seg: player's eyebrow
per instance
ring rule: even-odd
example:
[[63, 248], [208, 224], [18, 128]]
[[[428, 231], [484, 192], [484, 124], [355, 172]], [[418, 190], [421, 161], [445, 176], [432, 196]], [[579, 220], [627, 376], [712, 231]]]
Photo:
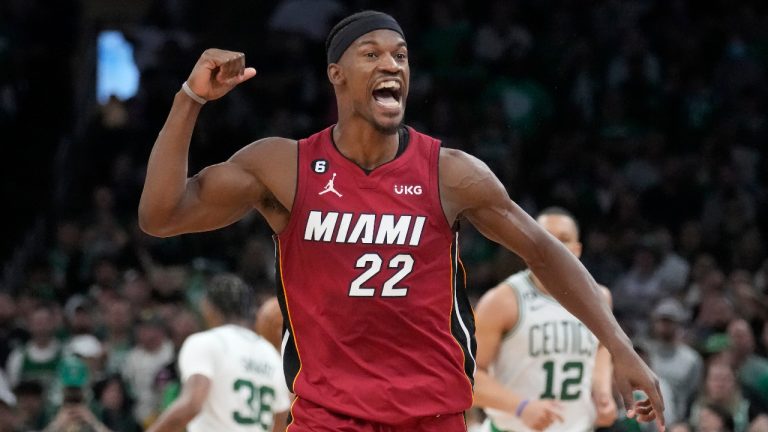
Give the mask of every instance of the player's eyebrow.
[[[366, 45], [379, 45], [379, 42], [373, 39], [364, 39], [362, 40], [361, 40], [356, 43], [358, 47], [360, 47]], [[397, 43], [397, 48], [404, 47], [408, 48], [407, 47], [407, 43], [403, 40], [402, 40]]]

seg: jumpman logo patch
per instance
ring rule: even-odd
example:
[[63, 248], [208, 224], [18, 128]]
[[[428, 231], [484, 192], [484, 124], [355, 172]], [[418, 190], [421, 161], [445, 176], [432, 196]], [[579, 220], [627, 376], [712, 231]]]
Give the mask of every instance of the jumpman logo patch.
[[336, 175], [335, 171], [332, 175], [332, 177], [325, 186], [323, 190], [318, 193], [318, 195], [323, 195], [329, 192], [331, 192], [335, 194], [339, 197], [340, 197], [344, 196], [338, 192], [335, 188], [334, 186], [334, 182]]

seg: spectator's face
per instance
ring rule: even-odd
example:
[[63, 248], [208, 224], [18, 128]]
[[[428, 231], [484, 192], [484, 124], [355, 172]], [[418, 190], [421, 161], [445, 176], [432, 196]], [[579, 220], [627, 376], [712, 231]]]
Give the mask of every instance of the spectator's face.
[[715, 403], [729, 402], [735, 393], [736, 389], [736, 385], [734, 373], [728, 365], [720, 363], [714, 363], [709, 366], [705, 382], [706, 392], [709, 398]]
[[724, 425], [722, 420], [717, 414], [706, 408], [705, 408], [700, 411], [697, 432], [725, 432]]
[[106, 287], [115, 287], [119, 278], [119, 272], [115, 264], [108, 260], [101, 260], [94, 269], [94, 275], [93, 273], [94, 280], [98, 285]]
[[661, 340], [666, 341], [670, 341], [676, 338], [678, 328], [678, 324], [674, 321], [670, 319], [666, 318], [658, 318], [653, 321], [653, 332], [656, 337]]
[[130, 304], [127, 301], [119, 300], [110, 304], [107, 310], [108, 314], [105, 318], [107, 326], [112, 332], [123, 332], [129, 330], [133, 321], [133, 316]]
[[700, 254], [695, 260], [691, 270], [691, 276], [694, 281], [699, 282], [706, 276], [709, 272], [717, 269], [716, 263], [714, 259], [711, 255], [705, 254]]
[[727, 324], [733, 319], [733, 309], [731, 305], [725, 297], [719, 294], [707, 296], [702, 300], [699, 315], [699, 322], [707, 326], [719, 329], [724, 329]]
[[154, 351], [160, 348], [165, 338], [165, 331], [160, 327], [153, 324], [141, 324], [137, 330], [137, 341], [140, 346], [149, 351]]
[[54, 328], [54, 315], [47, 309], [37, 309], [31, 314], [29, 321], [29, 331], [33, 339], [47, 339], [53, 336]]
[[124, 398], [121, 385], [116, 379], [111, 379], [105, 386], [102, 393], [100, 401], [104, 408], [111, 410], [120, 410], [124, 402]]
[[76, 334], [89, 333], [93, 330], [94, 325], [92, 316], [90, 311], [86, 309], [82, 308], [78, 308], [72, 315], [70, 319], [69, 325], [72, 332]]
[[581, 256], [582, 246], [579, 240], [578, 230], [574, 221], [570, 217], [562, 215], [553, 215], [541, 215], [537, 220], [542, 227], [565, 245], [577, 258]]
[[193, 314], [187, 311], [183, 311], [174, 318], [171, 325], [171, 329], [173, 341], [176, 346], [180, 347], [181, 345], [188, 336], [200, 330], [200, 328], [196, 318]]
[[125, 283], [123, 287], [123, 294], [128, 301], [133, 305], [139, 306], [145, 305], [151, 297], [151, 289], [147, 281], [143, 278], [139, 278]]
[[737, 355], [748, 355], [755, 351], [755, 341], [751, 329], [746, 321], [740, 319], [732, 322], [729, 325], [727, 329], [731, 347]]

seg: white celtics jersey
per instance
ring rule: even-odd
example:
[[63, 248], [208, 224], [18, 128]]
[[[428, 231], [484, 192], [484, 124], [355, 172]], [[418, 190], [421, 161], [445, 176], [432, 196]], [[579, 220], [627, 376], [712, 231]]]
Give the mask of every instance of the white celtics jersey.
[[272, 431], [273, 413], [287, 411], [290, 405], [290, 398], [283, 376], [281, 359], [275, 348], [253, 331], [237, 325], [225, 325], [189, 336], [184, 343], [179, 354], [178, 364], [183, 382], [196, 373], [211, 379], [210, 391], [200, 413], [187, 426], [188, 432], [211, 431]]
[[[534, 286], [529, 270], [513, 274], [504, 282], [516, 294], [519, 306], [519, 318], [516, 326], [503, 336], [496, 361], [489, 371], [501, 384], [528, 399], [556, 399], [562, 403], [564, 423], [555, 422], [545, 431], [550, 432], [582, 432], [592, 430], [596, 414], [591, 394], [592, 375], [599, 341], [582, 323], [550, 296], [544, 294]], [[516, 415], [492, 409], [485, 409], [496, 430], [522, 432], [531, 431]]]

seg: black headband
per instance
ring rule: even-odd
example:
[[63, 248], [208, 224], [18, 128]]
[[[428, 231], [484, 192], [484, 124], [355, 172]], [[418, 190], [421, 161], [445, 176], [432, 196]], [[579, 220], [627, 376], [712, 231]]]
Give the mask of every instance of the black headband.
[[364, 16], [351, 21], [337, 30], [334, 34], [330, 36], [329, 41], [326, 47], [328, 63], [336, 63], [341, 57], [348, 47], [359, 37], [374, 30], [385, 29], [394, 31], [398, 33], [404, 38], [404, 34], [398, 22], [392, 17], [384, 13], [375, 13], [375, 14]]

